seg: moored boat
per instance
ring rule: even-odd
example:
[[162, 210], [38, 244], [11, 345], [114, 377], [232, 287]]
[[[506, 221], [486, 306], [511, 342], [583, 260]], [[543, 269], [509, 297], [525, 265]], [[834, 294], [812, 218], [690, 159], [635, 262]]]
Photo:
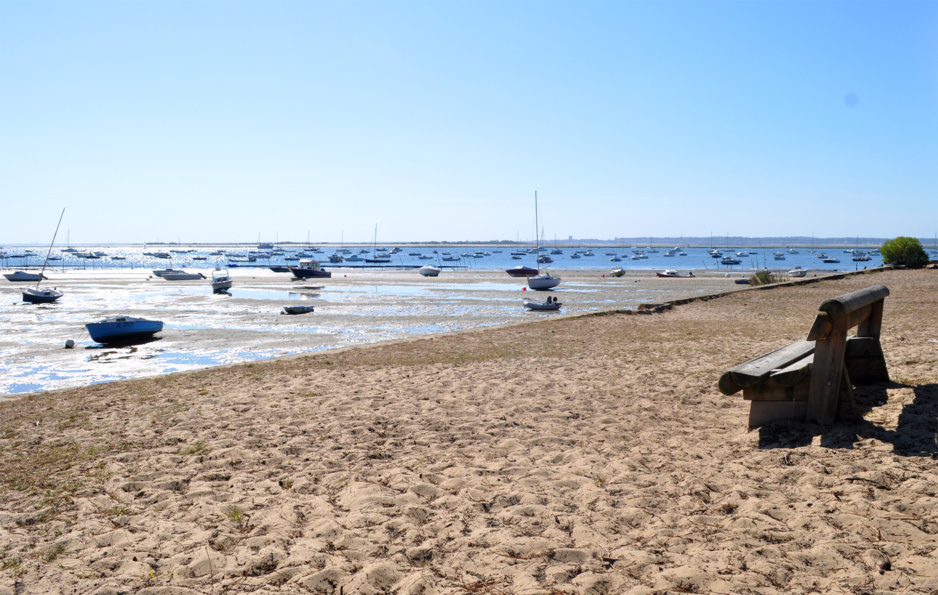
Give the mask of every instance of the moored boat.
[[546, 272], [544, 274], [528, 277], [528, 287], [533, 290], [540, 291], [548, 290], [553, 288], [560, 284], [562, 278], [552, 276]]
[[549, 296], [546, 301], [523, 300], [523, 306], [529, 310], [548, 311], [554, 311], [559, 310], [562, 305], [557, 299], [556, 297], [551, 297]]
[[211, 284], [214, 293], [221, 293], [225, 292], [232, 287], [232, 280], [229, 273], [226, 269], [217, 269], [213, 272]]
[[15, 282], [33, 282], [48, 279], [40, 273], [28, 273], [24, 271], [16, 271], [13, 273], [4, 274], [4, 276], [8, 281]]
[[656, 272], [657, 277], [664, 278], [694, 278], [693, 272], [689, 272], [683, 275], [672, 269], [668, 269]]
[[331, 278], [331, 272], [322, 269], [320, 261], [309, 259], [304, 259], [300, 261], [298, 266], [290, 266], [289, 269], [297, 279], [316, 278]]
[[144, 341], [150, 339], [155, 334], [161, 331], [163, 327], [163, 322], [154, 320], [125, 316], [109, 317], [94, 323], [89, 323], [85, 325], [92, 339], [96, 342], [105, 344], [110, 343], [128, 343], [136, 341]]
[[50, 289], [46, 288], [42, 289], [38, 288], [28, 288], [22, 291], [23, 302], [32, 303], [53, 303], [63, 296], [63, 293], [55, 288]]
[[534, 268], [523, 265], [519, 265], [517, 266], [506, 270], [507, 274], [512, 277], [532, 277], [538, 275], [538, 270]]
[[293, 306], [283, 306], [283, 314], [294, 315], [310, 313], [314, 312], [314, 305], [297, 305]]
[[173, 272], [164, 272], [161, 276], [164, 280], [171, 281], [177, 281], [194, 280], [205, 279], [205, 276], [201, 273], [190, 273], [183, 271], [177, 271]]

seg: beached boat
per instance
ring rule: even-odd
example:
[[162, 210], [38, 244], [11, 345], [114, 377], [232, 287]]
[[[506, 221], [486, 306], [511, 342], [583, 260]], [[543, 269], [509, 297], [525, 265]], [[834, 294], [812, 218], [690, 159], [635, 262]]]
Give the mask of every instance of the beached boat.
[[55, 288], [51, 289], [40, 289], [41, 281], [45, 278], [43, 274], [49, 259], [53, 245], [63, 217], [64, 217], [65, 207], [62, 212], [44, 261], [43, 266], [36, 279], [36, 284], [35, 288], [28, 288], [22, 292], [22, 300], [27, 303], [42, 304], [53, 303], [63, 296], [63, 293]]
[[13, 273], [4, 274], [4, 276], [8, 281], [15, 282], [37, 282], [46, 279], [41, 273], [28, 273], [24, 271], [16, 271]]
[[551, 276], [547, 271], [544, 274], [528, 277], [528, 287], [533, 290], [540, 291], [548, 290], [553, 288], [560, 284], [562, 278]]
[[548, 297], [546, 301], [542, 302], [541, 301], [525, 300], [522, 302], [524, 307], [530, 310], [547, 311], [554, 311], [559, 310], [562, 304], [558, 302], [556, 297], [552, 298]]
[[322, 269], [320, 261], [309, 259], [304, 259], [300, 261], [298, 266], [290, 266], [289, 269], [297, 279], [318, 278], [331, 278], [331, 272]]
[[232, 280], [227, 270], [225, 269], [217, 269], [213, 272], [211, 284], [214, 293], [224, 293], [232, 287]]
[[[561, 283], [561, 278], [552, 276], [547, 272], [528, 277], [528, 287], [533, 290], [542, 291], [552, 289]], [[535, 191], [535, 232], [539, 227], [537, 193]], [[536, 235], [536, 254], [540, 254], [541, 248], [539, 244], [539, 236]]]
[[609, 274], [609, 276], [616, 277], [621, 277], [625, 274], [625, 270], [622, 268], [614, 268]]
[[182, 270], [173, 269], [169, 268], [167, 269], [160, 269], [151, 271], [156, 277], [161, 277], [165, 274], [181, 274], [186, 272]]
[[524, 265], [520, 265], [506, 270], [507, 274], [512, 277], [530, 277], [538, 275], [538, 270]]
[[794, 277], [798, 278], [805, 277], [807, 271], [800, 266], [796, 266], [794, 269], [788, 271], [787, 274], [790, 277]]
[[89, 323], [85, 325], [92, 339], [99, 343], [129, 343], [148, 340], [155, 334], [161, 331], [163, 327], [163, 321], [151, 320], [126, 316], [120, 316], [107, 318], [95, 323]]
[[171, 281], [180, 281], [206, 279], [202, 273], [190, 273], [183, 271], [175, 271], [173, 272], [164, 272], [161, 276], [164, 280]]
[[314, 312], [314, 305], [296, 305], [292, 306], [283, 306], [283, 313], [289, 315], [294, 315], [310, 313]]
[[40, 289], [39, 287], [23, 289], [22, 296], [24, 302], [40, 304], [49, 303], [53, 303], [63, 296], [63, 293], [55, 288], [50, 289], [46, 288]]
[[440, 274], [441, 270], [440, 268], [432, 265], [425, 265], [418, 269], [419, 274], [425, 277], [436, 277]]
[[689, 272], [683, 275], [672, 269], [668, 269], [656, 272], [657, 277], [664, 278], [694, 278], [693, 272]]

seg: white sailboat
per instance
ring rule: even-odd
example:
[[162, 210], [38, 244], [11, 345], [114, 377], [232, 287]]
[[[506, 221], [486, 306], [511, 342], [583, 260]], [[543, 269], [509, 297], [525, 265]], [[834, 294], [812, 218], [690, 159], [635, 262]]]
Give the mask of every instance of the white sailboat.
[[[561, 278], [552, 276], [546, 271], [541, 275], [539, 266], [538, 268], [538, 275], [534, 276], [528, 278], [528, 287], [534, 290], [540, 291], [552, 289], [561, 283]], [[537, 235], [537, 231], [539, 227], [538, 213], [537, 192], [535, 192], [535, 205], [536, 225], [535, 230], [537, 236], [536, 241], [536, 249], [535, 254], [540, 257], [539, 235]]]

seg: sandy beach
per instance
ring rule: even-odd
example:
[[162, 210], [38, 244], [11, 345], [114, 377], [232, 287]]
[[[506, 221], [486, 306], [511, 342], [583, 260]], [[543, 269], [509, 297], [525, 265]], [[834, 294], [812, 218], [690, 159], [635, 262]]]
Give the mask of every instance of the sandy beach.
[[[0, 401], [0, 594], [393, 593], [405, 594], [932, 593], [938, 592], [938, 270], [870, 272], [783, 286], [698, 296], [693, 301], [630, 312], [586, 312], [498, 326], [34, 394]], [[892, 383], [856, 389], [861, 419], [829, 427], [789, 421], [749, 430], [747, 401], [717, 391], [719, 374], [742, 361], [805, 337], [822, 300], [875, 284], [887, 285], [882, 343]]]

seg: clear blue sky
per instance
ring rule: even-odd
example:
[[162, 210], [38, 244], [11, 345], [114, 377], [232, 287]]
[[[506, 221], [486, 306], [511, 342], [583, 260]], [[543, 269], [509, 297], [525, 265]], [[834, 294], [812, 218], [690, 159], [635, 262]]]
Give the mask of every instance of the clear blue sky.
[[73, 243], [168, 241], [306, 241], [369, 241], [377, 224], [379, 241], [533, 238], [535, 189], [545, 237], [708, 236], [934, 236], [938, 228], [938, 1], [728, 1], [711, 2], [363, 1], [0, 1], [0, 244], [49, 241], [61, 208], [67, 207], [60, 242], [68, 230]]

